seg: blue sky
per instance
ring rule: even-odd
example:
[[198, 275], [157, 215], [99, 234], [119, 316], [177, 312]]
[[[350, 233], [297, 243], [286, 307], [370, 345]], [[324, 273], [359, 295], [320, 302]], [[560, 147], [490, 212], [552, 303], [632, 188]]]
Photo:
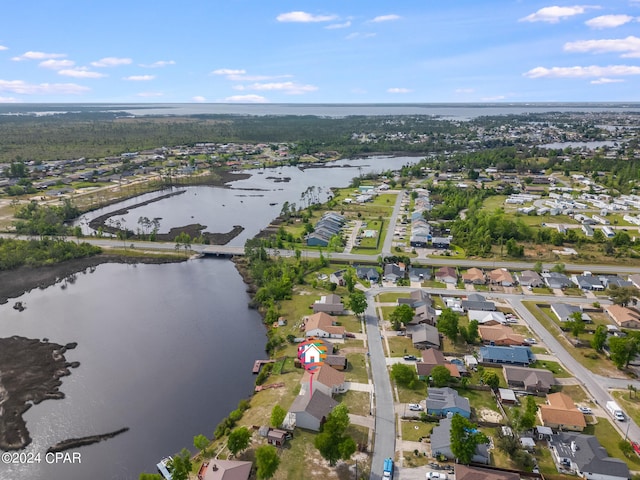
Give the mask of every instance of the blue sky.
[[601, 0], [594, 2], [515, 0], [407, 0], [400, 2], [369, 0], [276, 1], [272, 0], [109, 0], [5, 0], [0, 18], [0, 102], [141, 102], [344, 103], [640, 101], [640, 0]]

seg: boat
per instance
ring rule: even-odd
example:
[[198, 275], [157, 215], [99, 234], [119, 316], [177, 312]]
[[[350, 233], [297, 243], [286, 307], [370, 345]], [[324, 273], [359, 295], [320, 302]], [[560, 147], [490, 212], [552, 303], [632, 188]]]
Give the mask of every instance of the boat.
[[275, 203], [269, 203], [270, 206], [274, 206], [277, 205], [277, 202], [273, 202]]
[[171, 456], [170, 456], [163, 458], [156, 466], [158, 471], [162, 476], [165, 480], [172, 480], [172, 476], [169, 470], [169, 466], [173, 460]]

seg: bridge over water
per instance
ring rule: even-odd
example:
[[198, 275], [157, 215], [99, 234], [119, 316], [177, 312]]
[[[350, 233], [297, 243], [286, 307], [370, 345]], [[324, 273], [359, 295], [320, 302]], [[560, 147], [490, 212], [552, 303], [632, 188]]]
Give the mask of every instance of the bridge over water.
[[241, 256], [245, 255], [244, 247], [240, 246], [213, 245], [212, 245], [204, 247], [201, 251], [202, 255], [215, 256]]

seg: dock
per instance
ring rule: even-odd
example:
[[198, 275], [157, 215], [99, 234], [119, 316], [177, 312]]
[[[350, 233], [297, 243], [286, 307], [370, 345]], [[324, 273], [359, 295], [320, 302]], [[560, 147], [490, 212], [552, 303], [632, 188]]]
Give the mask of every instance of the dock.
[[258, 374], [260, 371], [263, 365], [270, 363], [274, 363], [276, 361], [274, 360], [256, 360], [253, 367], [252, 372], [254, 374]]

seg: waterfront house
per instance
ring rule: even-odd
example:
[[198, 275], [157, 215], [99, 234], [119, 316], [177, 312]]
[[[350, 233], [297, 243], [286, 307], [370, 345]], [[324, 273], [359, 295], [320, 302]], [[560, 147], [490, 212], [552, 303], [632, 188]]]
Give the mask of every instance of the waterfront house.
[[301, 394], [296, 397], [288, 410], [290, 420], [288, 425], [315, 431], [319, 431], [322, 424], [325, 422], [328, 415], [339, 403], [329, 396], [316, 389], [312, 396], [306, 389], [301, 389]]
[[212, 459], [203, 463], [200, 468], [197, 475], [198, 480], [249, 480], [252, 468], [252, 462], [246, 461], [240, 461], [216, 459]]
[[458, 414], [466, 418], [470, 418], [471, 410], [468, 398], [459, 396], [457, 391], [449, 387], [439, 388], [429, 387], [426, 402], [426, 410], [428, 414], [441, 417], [445, 417], [449, 415]]
[[304, 328], [306, 337], [311, 337], [311, 336], [323, 338], [330, 338], [343, 339], [345, 336], [345, 327], [336, 325], [337, 318], [323, 312], [318, 312], [318, 313], [308, 316], [305, 321]]
[[326, 364], [324, 364], [313, 371], [313, 379], [310, 378], [311, 373], [307, 371], [304, 373], [301, 381], [303, 389], [306, 389], [308, 385], [311, 385], [312, 393], [319, 391], [327, 395], [331, 396], [338, 393], [344, 393], [347, 389], [345, 381], [345, 374], [337, 370]]
[[339, 315], [344, 313], [344, 306], [341, 300], [340, 296], [333, 294], [323, 295], [320, 299], [315, 301], [312, 306], [314, 313], [323, 312], [335, 315]]

